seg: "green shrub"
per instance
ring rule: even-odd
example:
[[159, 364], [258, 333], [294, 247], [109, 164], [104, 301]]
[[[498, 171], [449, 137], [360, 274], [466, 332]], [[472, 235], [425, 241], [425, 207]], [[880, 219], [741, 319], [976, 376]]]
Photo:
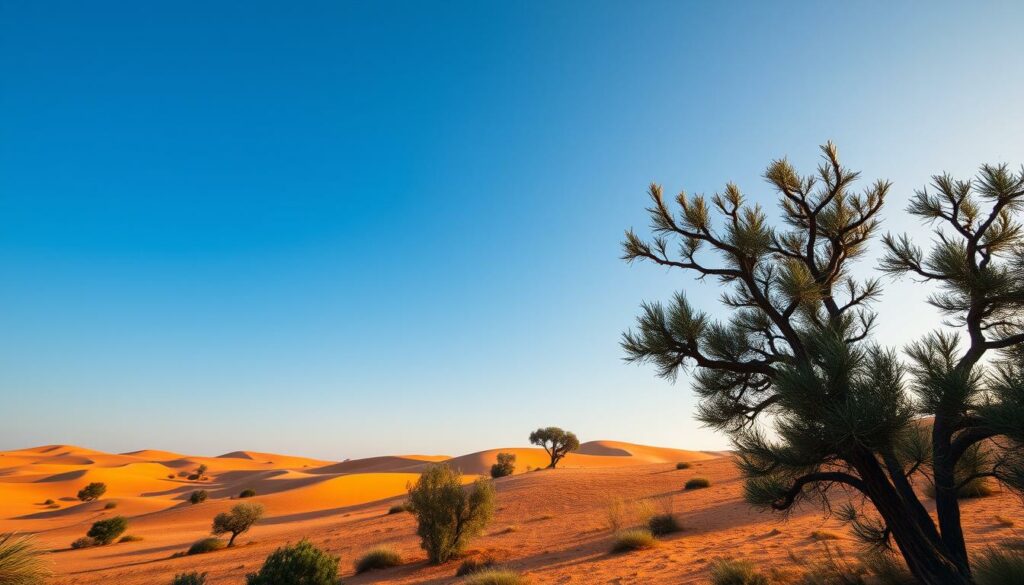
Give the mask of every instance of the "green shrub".
[[388, 515], [401, 513], [406, 512], [412, 512], [412, 507], [408, 502], [404, 502], [404, 503], [392, 505], [388, 510]]
[[268, 556], [259, 572], [247, 575], [246, 580], [247, 585], [272, 585], [291, 584], [314, 585], [338, 585], [338, 557], [325, 553], [305, 539], [294, 545], [289, 545], [279, 548]]
[[190, 481], [194, 481], [199, 480], [201, 476], [198, 474], [193, 473], [193, 474], [188, 475], [187, 478]]
[[616, 553], [620, 553], [656, 547], [657, 542], [650, 530], [643, 528], [635, 528], [621, 531], [615, 535], [612, 546], [611, 552]]
[[7, 585], [43, 585], [50, 573], [48, 566], [43, 559], [43, 551], [37, 547], [31, 537], [17, 536], [9, 532], [8, 534], [0, 534], [0, 583]]
[[372, 549], [359, 558], [354, 564], [355, 571], [358, 574], [375, 569], [383, 569], [398, 566], [402, 564], [402, 559], [400, 555], [394, 548], [386, 546], [379, 546]]
[[171, 582], [171, 585], [206, 585], [206, 573], [190, 572], [188, 573], [184, 573], [176, 574]]
[[527, 578], [511, 570], [497, 569], [487, 569], [473, 574], [462, 582], [465, 585], [528, 585], [529, 581]]
[[417, 533], [421, 539], [421, 546], [427, 553], [430, 562], [437, 564], [445, 562], [462, 552], [469, 540], [480, 534], [493, 516], [495, 496], [493, 485], [485, 479], [479, 479], [469, 491], [461, 486], [461, 474], [444, 464], [430, 466], [409, 490], [409, 499], [418, 523]]
[[516, 461], [516, 455], [513, 453], [497, 453], [497, 463], [492, 465], [490, 472], [492, 478], [498, 478], [508, 476], [514, 473]]
[[977, 558], [973, 565], [973, 572], [977, 585], [1018, 585], [1024, 582], [1024, 555], [1011, 552], [1007, 550], [991, 549]]
[[117, 502], [112, 501], [105, 503], [104, 509], [107, 510], [115, 509], [118, 505]]
[[80, 549], [92, 547], [97, 545], [95, 539], [85, 536], [86, 537], [81, 537], [75, 540], [71, 543], [71, 549]]
[[99, 521], [93, 524], [86, 536], [95, 540], [98, 545], [108, 545], [124, 533], [128, 526], [128, 519], [122, 516], [116, 516], [109, 519]]
[[213, 535], [231, 534], [227, 546], [232, 546], [237, 536], [247, 531], [263, 517], [263, 507], [259, 504], [242, 503], [233, 507], [230, 512], [222, 512], [214, 518], [212, 530]]
[[241, 498], [249, 498], [253, 497], [257, 495], [255, 490], [253, 489], [244, 489], [246, 490], [241, 491], [238, 497]]
[[757, 571], [754, 564], [747, 561], [740, 561], [723, 559], [714, 562], [710, 569], [712, 585], [770, 585], [769, 579]]
[[77, 497], [80, 501], [86, 502], [96, 500], [106, 493], [107, 487], [103, 482], [92, 482], [78, 492]]
[[226, 548], [226, 543], [221, 539], [213, 537], [210, 537], [199, 540], [192, 544], [188, 550], [187, 555], [205, 554]]
[[208, 492], [205, 490], [197, 490], [192, 492], [189, 498], [190, 504], [195, 505], [204, 502], [208, 499]]
[[119, 543], [127, 543], [143, 541], [144, 539], [143, 537], [135, 535], [125, 535], [118, 540]]
[[456, 572], [456, 576], [464, 576], [481, 572], [486, 570], [495, 568], [498, 563], [494, 558], [487, 556], [483, 557], [476, 557], [468, 559], [462, 562]]
[[679, 470], [683, 470], [691, 468], [691, 464], [686, 462], [680, 462], [676, 464], [676, 469]]
[[653, 535], [658, 536], [662, 536], [682, 530], [673, 514], [665, 514], [657, 514], [650, 517], [648, 521], [648, 528]]
[[708, 479], [701, 477], [697, 477], [689, 480], [685, 483], [684, 489], [689, 490], [700, 489], [709, 487], [711, 483]]

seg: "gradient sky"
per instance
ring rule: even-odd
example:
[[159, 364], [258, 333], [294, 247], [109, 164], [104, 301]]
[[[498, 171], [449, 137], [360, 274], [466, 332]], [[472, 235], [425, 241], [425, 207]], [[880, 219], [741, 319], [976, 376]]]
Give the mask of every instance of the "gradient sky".
[[[895, 182], [884, 229], [927, 234], [901, 213], [910, 194], [940, 170], [970, 176], [982, 162], [1024, 163], [1024, 11], [1021, 4], [841, 3], [368, 2], [41, 2], [5, 0], [0, 12], [0, 450], [63, 441], [111, 451], [157, 448], [201, 454], [250, 449], [339, 458], [389, 453], [458, 453], [521, 444], [537, 426], [558, 425], [576, 431], [582, 440], [613, 439], [697, 449], [726, 448], [727, 439], [699, 426], [685, 376], [674, 385], [654, 377], [652, 368], [624, 364], [618, 342], [643, 300], [661, 300], [680, 287], [702, 308], [714, 310], [718, 287], [647, 265], [628, 266], [617, 258], [624, 228], [646, 229], [645, 188], [653, 179], [670, 191], [713, 192], [730, 180], [775, 213], [774, 196], [759, 175], [772, 158], [788, 155], [805, 173], [814, 169], [820, 142], [835, 139], [847, 165]], [[894, 346], [935, 327], [920, 286], [890, 286], [881, 306], [880, 340]]]

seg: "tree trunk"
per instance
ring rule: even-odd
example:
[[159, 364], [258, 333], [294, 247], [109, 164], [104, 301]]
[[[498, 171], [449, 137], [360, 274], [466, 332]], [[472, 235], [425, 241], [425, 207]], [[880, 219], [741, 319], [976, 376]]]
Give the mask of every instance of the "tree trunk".
[[961, 523], [961, 517], [955, 475], [955, 463], [951, 456], [951, 433], [948, 428], [946, 417], [937, 415], [933, 424], [933, 476], [935, 491], [936, 510], [942, 540], [954, 560], [964, 574], [970, 574], [965, 541]]
[[233, 544], [238, 534], [236, 533], [232, 533], [232, 534], [227, 545], [229, 547], [233, 546]]

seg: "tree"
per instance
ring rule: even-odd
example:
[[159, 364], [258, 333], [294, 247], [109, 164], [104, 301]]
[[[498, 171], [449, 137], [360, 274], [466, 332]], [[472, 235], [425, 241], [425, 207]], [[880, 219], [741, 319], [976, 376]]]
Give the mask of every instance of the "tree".
[[495, 491], [491, 482], [482, 478], [476, 481], [470, 491], [462, 487], [461, 474], [444, 463], [430, 466], [409, 489], [409, 501], [418, 523], [417, 533], [421, 539], [421, 547], [426, 551], [431, 562], [437, 564], [445, 562], [463, 551], [469, 540], [481, 533], [494, 514]]
[[247, 531], [263, 517], [263, 506], [259, 504], [241, 503], [233, 507], [230, 512], [222, 512], [213, 519], [212, 533], [218, 536], [231, 533], [227, 546], [232, 546], [237, 536]]
[[550, 463], [548, 468], [555, 468], [558, 462], [569, 453], [578, 449], [580, 445], [579, 441], [574, 433], [565, 431], [557, 427], [547, 427], [536, 430], [529, 435], [529, 443], [540, 446], [546, 451], [550, 458]]
[[128, 526], [128, 519], [122, 516], [117, 516], [112, 518], [95, 522], [87, 533], [87, 537], [92, 539], [97, 545], [106, 545], [111, 543], [125, 532]]
[[[746, 481], [745, 498], [754, 505], [784, 512], [802, 500], [815, 499], [828, 506], [833, 489], [858, 494], [862, 507], [844, 506], [838, 511], [860, 537], [882, 547], [895, 542], [915, 577], [924, 584], [973, 584], [956, 502], [957, 483], [990, 476], [1016, 489], [1024, 486], [1020, 444], [1024, 437], [1024, 241], [1018, 217], [1024, 205], [1024, 171], [1016, 175], [1003, 166], [984, 166], [975, 181], [956, 181], [946, 175], [933, 178], [936, 193], [918, 191], [907, 211], [927, 220], [946, 223], [927, 255], [907, 236], [886, 236], [881, 270], [890, 274], [910, 274], [940, 286], [930, 302], [946, 314], [950, 324], [967, 331], [966, 348], [956, 333], [933, 333], [907, 348], [908, 364], [870, 338], [876, 316], [871, 307], [882, 291], [880, 279], [854, 279], [851, 268], [879, 227], [879, 214], [891, 185], [878, 180], [859, 192], [853, 191], [860, 174], [841, 166], [835, 146], [827, 143], [816, 176], [800, 176], [786, 159], [771, 162], [764, 176], [779, 194], [782, 228], [773, 228], [760, 206], [748, 204], [732, 183], [710, 200], [681, 193], [674, 199], [679, 211], [671, 211], [658, 184], [650, 187], [653, 238], [647, 242], [629, 230], [623, 245], [625, 261], [644, 260], [714, 280], [726, 289], [721, 299], [729, 317], [719, 321], [693, 307], [681, 292], [668, 303], [644, 303], [636, 329], [623, 334], [622, 344], [629, 361], [654, 364], [660, 376], [673, 380], [683, 368], [693, 367], [692, 384], [700, 400], [698, 416], [705, 424], [731, 434]], [[986, 470], [958, 476], [958, 462], [972, 446], [999, 437], [1007, 442]], [[925, 473], [935, 478], [937, 526], [913, 489], [912, 476]], [[1005, 361], [989, 368], [979, 360], [989, 351], [1000, 351]], [[930, 429], [919, 417], [935, 417]], [[721, 220], [712, 221], [712, 206]]]
[[103, 482], [92, 482], [78, 492], [77, 496], [80, 501], [87, 502], [95, 500], [105, 494], [107, 487]]
[[490, 472], [492, 478], [497, 478], [510, 475], [515, 471], [516, 457], [515, 453], [497, 453], [497, 463], [492, 465]]
[[208, 498], [208, 492], [205, 490], [197, 490], [192, 492], [189, 498], [190, 503], [193, 505], [199, 504], [206, 501]]
[[251, 573], [246, 576], [246, 585], [276, 585], [286, 583], [309, 585], [337, 585], [339, 558], [320, 550], [307, 540], [303, 539], [295, 545], [287, 545], [276, 550], [268, 556], [258, 573]]
[[205, 475], [208, 470], [208, 466], [205, 464], [200, 464], [197, 469], [195, 473], [196, 475], [200, 476], [200, 478]]

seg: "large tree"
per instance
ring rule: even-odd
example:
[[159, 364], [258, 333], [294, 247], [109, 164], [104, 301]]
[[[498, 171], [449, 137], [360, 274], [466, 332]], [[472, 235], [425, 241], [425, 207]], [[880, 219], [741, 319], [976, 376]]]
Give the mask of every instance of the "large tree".
[[[1024, 436], [1024, 237], [1018, 218], [1024, 206], [1024, 172], [1014, 173], [1004, 166], [984, 166], [975, 180], [956, 181], [946, 175], [934, 177], [933, 189], [916, 192], [908, 212], [944, 224], [927, 254], [908, 237], [885, 236], [884, 273], [910, 274], [941, 286], [930, 302], [947, 315], [946, 330], [929, 335], [906, 349], [907, 361], [873, 341], [874, 303], [882, 292], [880, 279], [856, 279], [850, 270], [876, 232], [890, 182], [877, 180], [858, 192], [854, 187], [860, 175], [842, 166], [833, 143], [822, 147], [823, 161], [813, 176], [801, 176], [786, 159], [772, 161], [764, 176], [779, 194], [781, 226], [773, 228], [761, 207], [748, 204], [732, 183], [710, 200], [681, 193], [674, 199], [679, 211], [671, 210], [658, 184], [650, 187], [653, 238], [648, 241], [628, 230], [624, 244], [626, 261], [645, 260], [717, 280], [725, 290], [721, 297], [727, 316], [719, 321], [695, 309], [680, 292], [669, 303], [645, 303], [636, 328], [622, 336], [628, 360], [655, 364], [659, 375], [673, 380], [682, 368], [693, 366], [693, 387], [701, 399], [698, 418], [732, 437], [746, 481], [745, 497], [756, 506], [783, 511], [811, 497], [829, 506], [833, 490], [844, 490], [869, 507], [844, 504], [839, 511], [859, 536], [882, 547], [895, 543], [918, 581], [936, 585], [973, 583], [956, 501], [958, 488], [981, 477], [994, 478], [1015, 489], [1024, 488], [1024, 467], [1018, 455]], [[929, 515], [913, 485], [918, 474], [934, 482], [938, 523]], [[1003, 352], [998, 366], [986, 366], [982, 358], [990, 351]], [[955, 329], [966, 330], [966, 342]]]
[[545, 427], [532, 432], [529, 437], [530, 444], [541, 446], [550, 457], [549, 469], [554, 469], [559, 461], [571, 452], [576, 451], [581, 446], [576, 434], [564, 430], [558, 427]]

